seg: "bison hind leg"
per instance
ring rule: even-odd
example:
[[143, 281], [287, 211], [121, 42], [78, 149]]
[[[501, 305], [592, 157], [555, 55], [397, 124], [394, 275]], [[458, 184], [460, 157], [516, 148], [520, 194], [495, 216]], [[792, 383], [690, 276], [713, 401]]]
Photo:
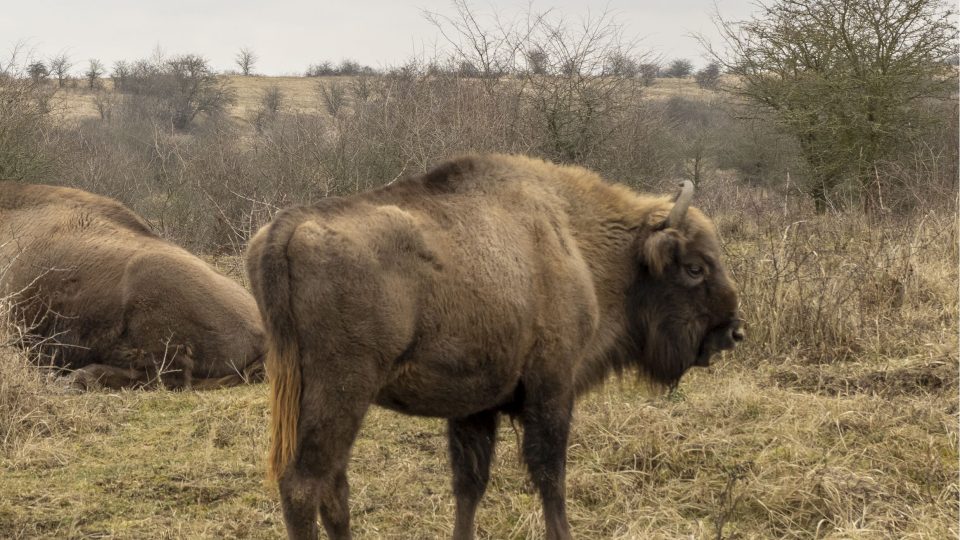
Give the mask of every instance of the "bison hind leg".
[[297, 455], [280, 476], [281, 503], [288, 534], [291, 538], [316, 538], [316, 517], [318, 509], [325, 530], [329, 538], [339, 540], [351, 539], [349, 507], [349, 487], [346, 473], [350, 452], [365, 415], [379, 389], [377, 385], [380, 378], [376, 361], [371, 358], [354, 358], [347, 356], [332, 358], [322, 358], [308, 352], [302, 357], [303, 385], [301, 400], [301, 411], [297, 428]]

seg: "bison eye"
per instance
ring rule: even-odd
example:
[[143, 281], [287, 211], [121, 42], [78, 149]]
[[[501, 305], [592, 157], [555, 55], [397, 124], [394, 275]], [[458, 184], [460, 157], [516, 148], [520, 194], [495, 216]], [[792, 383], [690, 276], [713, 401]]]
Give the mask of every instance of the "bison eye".
[[685, 270], [690, 277], [697, 280], [703, 277], [704, 273], [704, 269], [701, 265], [695, 264], [689, 264], [684, 266]]

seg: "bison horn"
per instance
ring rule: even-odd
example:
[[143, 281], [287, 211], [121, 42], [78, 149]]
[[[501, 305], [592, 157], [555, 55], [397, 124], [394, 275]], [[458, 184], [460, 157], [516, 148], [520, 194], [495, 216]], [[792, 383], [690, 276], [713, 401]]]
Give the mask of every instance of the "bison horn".
[[680, 183], [680, 189], [677, 194], [675, 199], [675, 203], [668, 216], [666, 222], [666, 226], [671, 227], [676, 227], [681, 224], [688, 210], [693, 194], [694, 187], [691, 181], [686, 180]]

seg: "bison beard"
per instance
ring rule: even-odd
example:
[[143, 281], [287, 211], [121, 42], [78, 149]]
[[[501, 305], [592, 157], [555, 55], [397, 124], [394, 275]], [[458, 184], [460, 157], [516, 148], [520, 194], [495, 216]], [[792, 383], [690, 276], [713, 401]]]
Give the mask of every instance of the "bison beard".
[[246, 268], [269, 335], [268, 369], [271, 381], [271, 473], [278, 479], [285, 522], [290, 538], [315, 538], [317, 511], [330, 538], [350, 538], [346, 467], [352, 445], [368, 406], [375, 403], [398, 411], [446, 418], [456, 504], [455, 539], [473, 538], [475, 511], [487, 485], [499, 414], [515, 415], [523, 425], [522, 455], [543, 502], [547, 539], [570, 537], [565, 512], [564, 477], [567, 438], [575, 396], [616, 372], [633, 369], [664, 385], [674, 385], [691, 365], [708, 365], [710, 355], [741, 340], [736, 288], [720, 264], [720, 249], [712, 223], [689, 204], [693, 186], [687, 183], [675, 199], [642, 196], [577, 167], [562, 167], [523, 157], [494, 155], [459, 158], [422, 175], [367, 193], [284, 211], [250, 241]]
[[632, 362], [636, 367], [639, 374], [647, 376], [654, 382], [668, 386], [676, 385], [684, 373], [693, 365], [708, 365], [708, 359], [703, 357], [706, 331], [702, 323], [679, 318], [674, 312], [677, 308], [668, 301], [661, 299], [662, 291], [650, 285], [657, 282], [646, 276], [638, 279], [628, 292], [630, 320], [634, 330], [626, 338], [631, 341], [626, 353], [632, 356]]

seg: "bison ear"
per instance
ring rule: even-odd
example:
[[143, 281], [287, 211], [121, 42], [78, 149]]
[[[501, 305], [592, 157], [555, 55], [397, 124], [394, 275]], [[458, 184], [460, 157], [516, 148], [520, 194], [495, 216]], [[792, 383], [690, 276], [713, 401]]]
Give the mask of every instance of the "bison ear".
[[648, 267], [653, 275], [659, 276], [678, 258], [682, 243], [680, 233], [676, 229], [654, 230], [643, 240], [640, 251], [641, 262]]

